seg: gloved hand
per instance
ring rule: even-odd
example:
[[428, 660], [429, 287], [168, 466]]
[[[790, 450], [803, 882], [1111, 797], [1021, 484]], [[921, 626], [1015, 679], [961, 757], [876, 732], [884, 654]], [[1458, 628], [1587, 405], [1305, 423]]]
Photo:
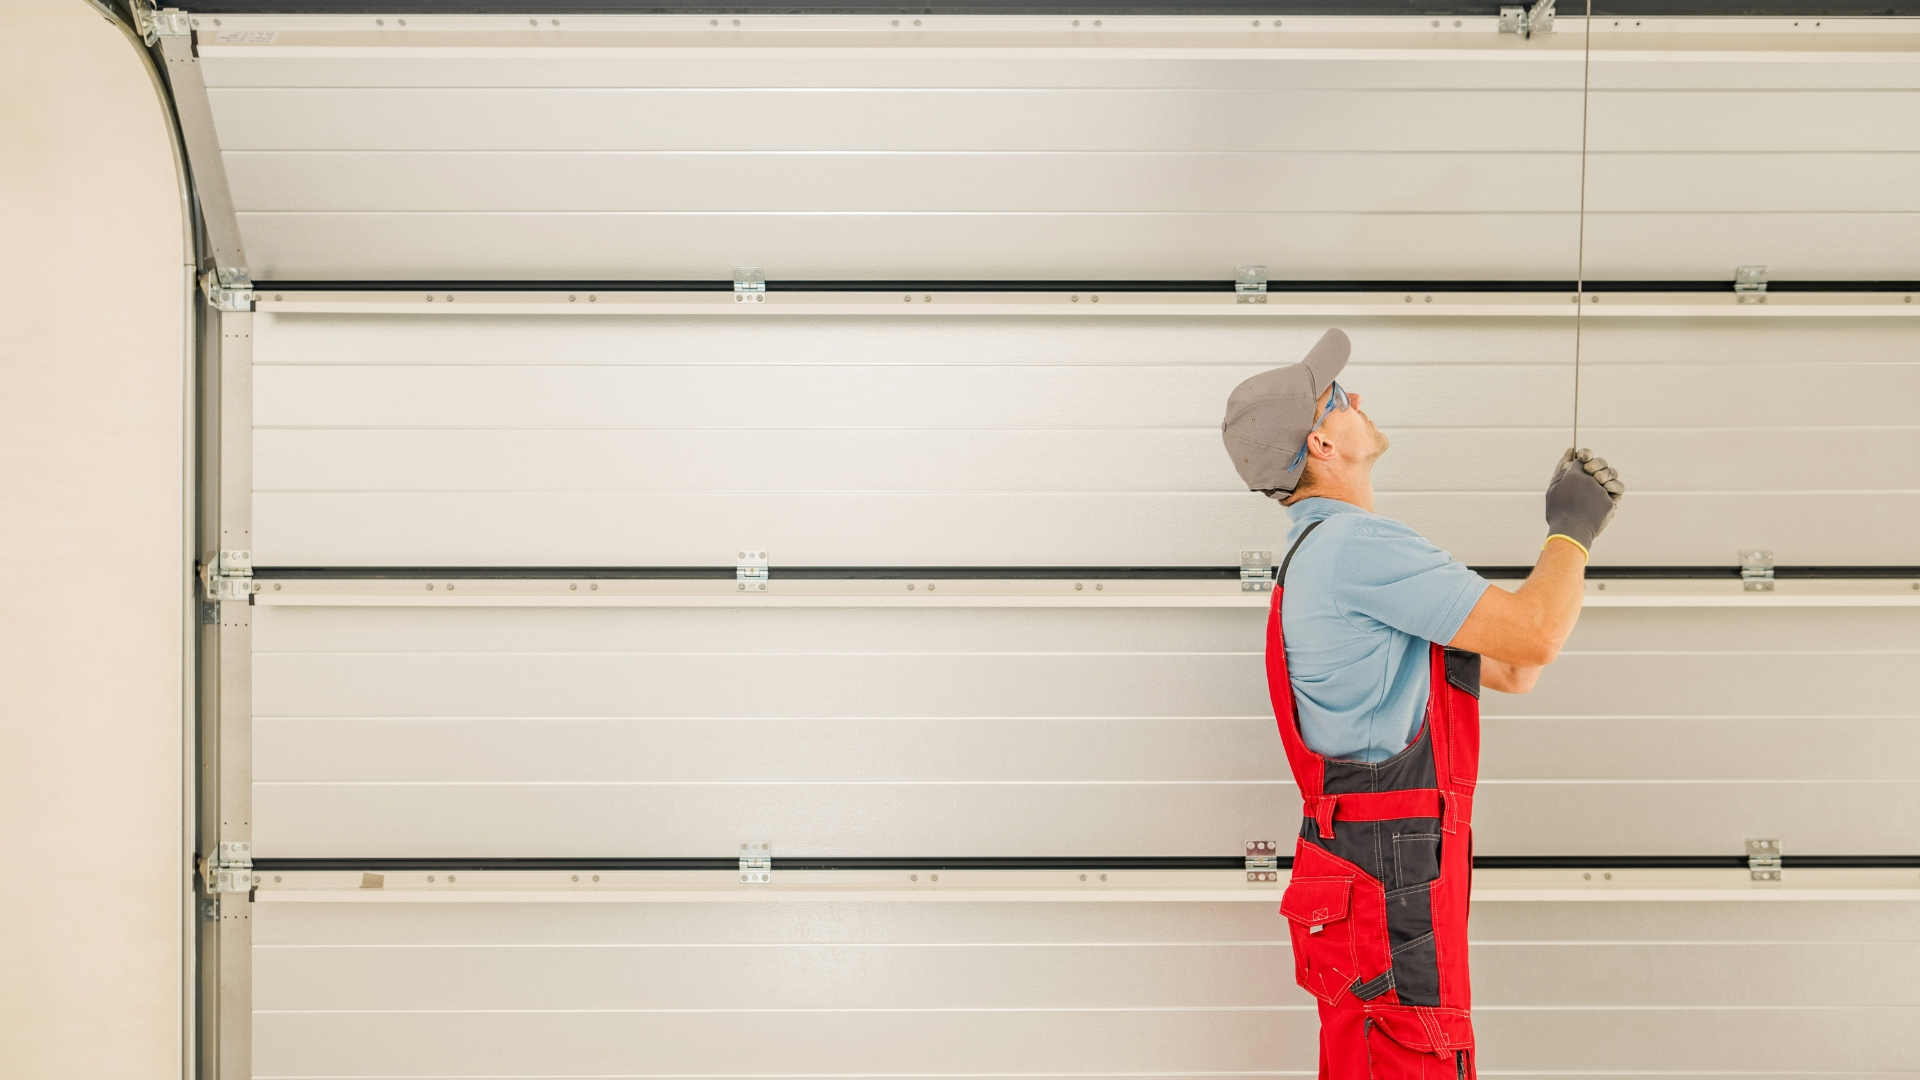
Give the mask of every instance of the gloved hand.
[[1554, 470], [1545, 497], [1546, 518], [1550, 535], [1565, 535], [1586, 550], [1609, 523], [1624, 495], [1624, 487], [1616, 471], [1587, 449], [1569, 449]]

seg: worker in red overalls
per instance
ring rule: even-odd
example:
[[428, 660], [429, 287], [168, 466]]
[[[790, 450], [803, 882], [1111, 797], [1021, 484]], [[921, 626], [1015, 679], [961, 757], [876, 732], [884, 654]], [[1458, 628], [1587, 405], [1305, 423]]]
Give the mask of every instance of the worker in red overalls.
[[1252, 376], [1232, 391], [1223, 426], [1224, 441], [1244, 482], [1285, 504], [1293, 521], [1273, 591], [1266, 650], [1269, 685], [1279, 729], [1303, 804], [1301, 829], [1281, 912], [1289, 922], [1298, 983], [1319, 1001], [1321, 1080], [1463, 1079], [1476, 1076], [1468, 967], [1467, 926], [1481, 687], [1524, 694], [1557, 654], [1579, 616], [1587, 552], [1613, 515], [1624, 491], [1616, 472], [1586, 450], [1567, 451], [1553, 471], [1546, 493], [1547, 537], [1532, 573], [1516, 592], [1497, 588], [1401, 523], [1375, 515], [1371, 470], [1389, 442], [1336, 380], [1351, 353], [1346, 334], [1329, 329], [1302, 362]]

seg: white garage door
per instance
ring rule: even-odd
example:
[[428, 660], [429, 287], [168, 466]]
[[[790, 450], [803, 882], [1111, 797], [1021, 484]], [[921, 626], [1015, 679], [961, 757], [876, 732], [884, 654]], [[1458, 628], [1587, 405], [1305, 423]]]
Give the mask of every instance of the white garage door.
[[[1033, 19], [760, 17], [378, 16], [231, 15], [197, 30], [205, 108], [255, 292], [252, 313], [228, 316], [222, 544], [252, 551], [252, 602], [223, 605], [223, 836], [250, 841], [258, 892], [224, 894], [222, 920], [248, 920], [252, 947], [222, 952], [224, 1063], [260, 1077], [1243, 1076], [1310, 1073], [1315, 1018], [1292, 981], [1274, 882], [1247, 880], [1244, 846], [1298, 827], [1260, 667], [1265, 595], [1240, 589], [1241, 552], [1280, 544], [1284, 512], [1239, 488], [1217, 440], [1226, 391], [1341, 325], [1356, 342], [1346, 382], [1396, 443], [1379, 470], [1380, 506], [1496, 578], [1532, 562], [1544, 473], [1575, 433], [1619, 465], [1633, 494], [1600, 546], [1581, 627], [1535, 694], [1488, 698], [1474, 939], [1482, 1065], [1499, 1074], [1920, 1073], [1908, 970], [1920, 945], [1920, 717], [1919, 310], [1897, 283], [1920, 278], [1920, 51], [1901, 23], [1654, 23], [1502, 36], [1492, 20]], [[1752, 877], [1748, 841], [1785, 847], [1784, 881]], [[1227, 291], [1237, 265], [1266, 264], [1264, 303]], [[743, 882], [738, 858], [772, 845], [772, 882]], [[1770, 266], [1768, 292], [1735, 296], [1735, 266]], [[769, 290], [733, 294], [730, 270], [763, 265]], [[1747, 551], [1768, 551], [1777, 579], [1742, 582]]]

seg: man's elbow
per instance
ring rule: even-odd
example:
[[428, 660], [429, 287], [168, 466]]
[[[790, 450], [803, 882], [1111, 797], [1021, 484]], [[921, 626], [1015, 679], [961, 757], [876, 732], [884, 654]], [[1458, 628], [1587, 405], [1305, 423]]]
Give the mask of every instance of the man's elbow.
[[1505, 658], [1506, 662], [1518, 667], [1527, 668], [1540, 668], [1550, 665], [1558, 657], [1562, 644], [1562, 640], [1551, 635], [1537, 634], [1530, 636], [1517, 644], [1515, 655]]

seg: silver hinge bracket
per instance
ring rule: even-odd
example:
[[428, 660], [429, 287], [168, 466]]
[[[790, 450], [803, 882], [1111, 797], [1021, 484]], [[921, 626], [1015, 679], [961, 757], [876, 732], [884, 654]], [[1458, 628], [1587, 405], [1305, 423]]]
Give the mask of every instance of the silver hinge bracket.
[[766, 286], [763, 268], [758, 266], [735, 266], [733, 270], [733, 284], [736, 303], [763, 303], [765, 298]]
[[1531, 7], [1505, 6], [1500, 8], [1499, 33], [1514, 33], [1528, 39], [1536, 33], [1547, 33], [1552, 31], [1555, 14], [1554, 0], [1538, 0]]
[[218, 842], [215, 855], [201, 859], [201, 875], [209, 894], [252, 891], [254, 884], [250, 842]]
[[770, 570], [767, 551], [740, 550], [737, 554], [736, 572], [737, 592], [767, 592]]
[[772, 866], [770, 841], [752, 841], [740, 843], [739, 879], [742, 884], [770, 884]]
[[1781, 842], [1777, 839], [1746, 840], [1747, 861], [1752, 881], [1782, 881], [1782, 853]]
[[156, 45], [160, 37], [186, 36], [191, 33], [190, 16], [185, 12], [174, 9], [156, 10], [151, 4], [135, 0], [133, 7], [136, 27], [147, 46]]
[[1769, 550], [1742, 550], [1740, 554], [1743, 589], [1747, 592], [1775, 592], [1775, 576], [1773, 558], [1773, 552]]
[[1765, 303], [1768, 284], [1768, 268], [1763, 265], [1740, 266], [1736, 270], [1734, 289], [1738, 303], [1744, 304]]
[[251, 552], [247, 550], [228, 549], [219, 551], [212, 563], [205, 568], [205, 599], [212, 601], [249, 599], [253, 590]]
[[1241, 554], [1240, 573], [1241, 588], [1243, 592], [1270, 592], [1275, 585], [1274, 569], [1271, 551], [1242, 550]]
[[1266, 265], [1242, 265], [1236, 267], [1235, 284], [1236, 303], [1245, 304], [1267, 304], [1268, 281]]
[[203, 290], [211, 307], [219, 311], [242, 312], [253, 310], [254, 296], [249, 271], [243, 267], [218, 267], [202, 274], [201, 281]]
[[1251, 882], [1276, 882], [1278, 878], [1278, 843], [1274, 840], [1245, 841], [1245, 861], [1246, 881]]

